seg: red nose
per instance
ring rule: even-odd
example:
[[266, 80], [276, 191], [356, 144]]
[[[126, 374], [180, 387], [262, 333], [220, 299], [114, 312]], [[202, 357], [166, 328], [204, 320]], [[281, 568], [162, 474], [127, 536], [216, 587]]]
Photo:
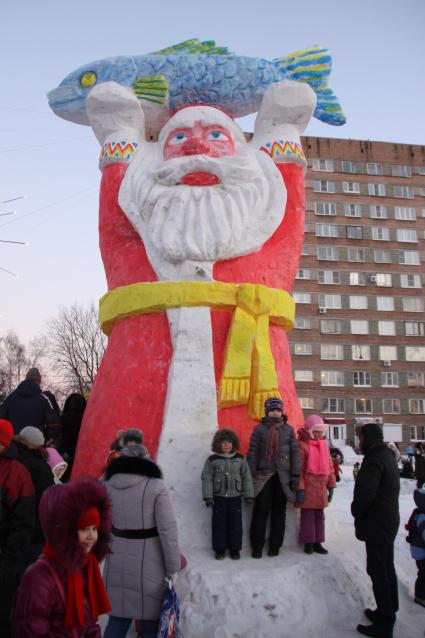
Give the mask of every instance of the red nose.
[[182, 151], [183, 155], [209, 154], [210, 150], [210, 146], [208, 142], [198, 137], [193, 137], [184, 142], [182, 146]]

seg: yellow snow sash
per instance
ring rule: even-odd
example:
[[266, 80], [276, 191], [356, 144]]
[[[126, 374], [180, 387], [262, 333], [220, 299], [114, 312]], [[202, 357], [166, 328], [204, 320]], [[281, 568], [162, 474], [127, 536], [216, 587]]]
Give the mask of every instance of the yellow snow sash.
[[213, 281], [215, 282], [149, 282], [132, 284], [114, 289], [104, 295], [99, 301], [99, 321], [103, 332], [107, 335], [111, 334], [114, 324], [122, 318], [163, 311], [171, 308], [188, 307], [209, 307], [215, 310], [226, 310], [233, 311], [232, 321], [227, 340], [223, 370], [218, 393], [218, 404], [219, 408], [247, 404], [249, 414], [254, 418], [260, 418], [263, 413], [263, 406], [265, 399], [271, 396], [280, 396], [275, 363], [270, 345], [269, 332], [269, 322], [280, 325], [287, 331], [293, 327], [295, 312], [295, 302], [289, 293], [283, 290], [250, 283], [237, 284]]

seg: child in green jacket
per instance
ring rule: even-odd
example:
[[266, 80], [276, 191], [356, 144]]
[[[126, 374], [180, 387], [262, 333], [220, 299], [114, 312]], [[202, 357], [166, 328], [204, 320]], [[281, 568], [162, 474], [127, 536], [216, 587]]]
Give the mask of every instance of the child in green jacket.
[[250, 471], [245, 457], [238, 453], [239, 447], [239, 439], [236, 433], [230, 429], [220, 429], [215, 433], [212, 444], [213, 453], [206, 461], [202, 473], [202, 487], [203, 499], [207, 507], [212, 507], [212, 544], [216, 559], [220, 560], [225, 558], [226, 547], [230, 552], [230, 557], [235, 560], [239, 559], [242, 545], [242, 527], [241, 496], [245, 498], [246, 503], [253, 503], [253, 485]]

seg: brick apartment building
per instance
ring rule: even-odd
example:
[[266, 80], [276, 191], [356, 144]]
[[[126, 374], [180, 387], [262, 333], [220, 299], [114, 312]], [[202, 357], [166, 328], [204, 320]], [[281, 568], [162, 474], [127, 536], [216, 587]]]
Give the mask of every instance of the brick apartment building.
[[425, 213], [425, 146], [325, 138], [303, 137], [302, 144], [307, 156], [305, 238], [303, 252], [293, 292], [297, 305], [296, 326], [289, 336], [297, 392], [305, 415], [320, 413], [329, 425], [329, 439], [337, 446], [355, 442], [355, 424], [373, 420], [383, 425], [385, 439], [399, 442], [404, 449], [408, 441], [425, 441], [425, 317], [424, 313]]

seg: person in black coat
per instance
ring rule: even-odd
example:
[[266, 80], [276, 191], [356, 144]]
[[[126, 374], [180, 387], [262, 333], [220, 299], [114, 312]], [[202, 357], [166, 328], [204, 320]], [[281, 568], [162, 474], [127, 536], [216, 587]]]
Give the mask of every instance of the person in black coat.
[[65, 482], [70, 478], [76, 451], [81, 424], [86, 406], [86, 400], [81, 394], [73, 393], [65, 401], [60, 421], [61, 423], [61, 431], [62, 441], [60, 451], [65, 460], [69, 465], [61, 480]]
[[354, 520], [356, 537], [366, 543], [367, 572], [370, 577], [377, 606], [376, 610], [365, 609], [365, 614], [373, 625], [358, 625], [357, 629], [361, 634], [378, 638], [392, 638], [398, 604], [398, 593], [397, 578], [394, 565], [394, 544], [400, 521], [398, 500], [400, 487], [398, 465], [392, 452], [383, 441], [383, 433], [381, 427], [373, 422], [359, 428], [360, 449], [365, 456], [355, 483], [353, 500], [351, 510]]
[[415, 451], [414, 455], [415, 463], [415, 475], [417, 482], [417, 488], [420, 489], [422, 488], [425, 482], [425, 449], [421, 443], [417, 443], [415, 446]]

